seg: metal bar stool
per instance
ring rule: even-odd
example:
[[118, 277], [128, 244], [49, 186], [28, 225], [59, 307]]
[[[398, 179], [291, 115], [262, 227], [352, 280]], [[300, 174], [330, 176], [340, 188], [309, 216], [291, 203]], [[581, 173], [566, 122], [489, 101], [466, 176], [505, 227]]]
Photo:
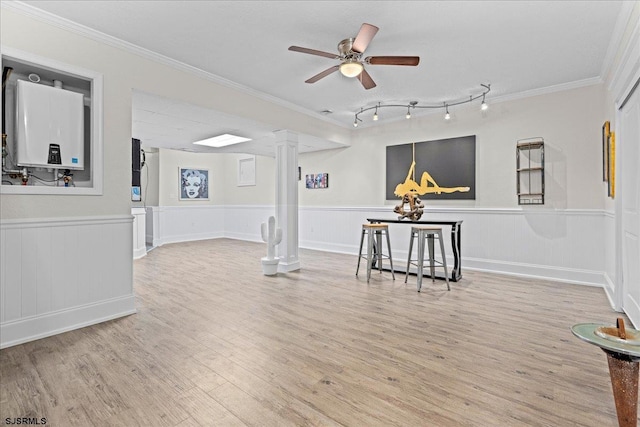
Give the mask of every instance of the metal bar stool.
[[[436, 263], [444, 268], [445, 279], [447, 286], [447, 290], [450, 290], [449, 282], [449, 278], [443, 241], [442, 228], [431, 226], [412, 226], [405, 278], [405, 283], [407, 283], [410, 265], [412, 264], [417, 266], [417, 289], [419, 293], [422, 285], [425, 249], [425, 240], [428, 240], [428, 246], [430, 273], [433, 282], [435, 282], [435, 271]], [[439, 239], [442, 261], [436, 261], [434, 254], [434, 239]], [[418, 241], [418, 253], [416, 261], [411, 259], [413, 246], [413, 240], [417, 237]]]
[[[383, 258], [387, 258], [390, 263], [393, 280], [395, 279], [388, 228], [388, 224], [371, 224], [367, 223], [362, 225], [362, 231], [359, 249], [359, 254], [356, 275], [357, 277], [361, 258], [367, 258], [367, 282], [369, 282], [372, 266], [375, 261], [381, 273], [382, 271], [382, 262]], [[383, 254], [382, 247], [382, 234], [386, 235], [388, 254]], [[366, 255], [362, 255], [363, 243], [366, 234], [367, 236], [367, 251]]]

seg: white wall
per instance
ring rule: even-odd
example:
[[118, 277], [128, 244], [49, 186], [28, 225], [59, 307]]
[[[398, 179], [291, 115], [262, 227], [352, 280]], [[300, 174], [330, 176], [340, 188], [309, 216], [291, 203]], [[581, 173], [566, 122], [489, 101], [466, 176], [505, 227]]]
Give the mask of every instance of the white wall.
[[229, 154], [225, 156], [224, 167], [226, 182], [223, 196], [225, 204], [230, 205], [262, 205], [275, 203], [275, 179], [276, 175], [275, 166], [275, 158], [263, 156], [256, 156], [256, 186], [237, 186], [238, 166], [238, 159], [246, 155], [234, 154]]
[[[601, 84], [510, 101], [493, 102], [485, 113], [481, 113], [477, 104], [460, 109], [451, 109], [453, 118], [448, 122], [439, 114], [399, 121], [390, 124], [354, 130], [351, 146], [345, 149], [299, 155], [303, 173], [329, 172], [331, 187], [327, 190], [303, 190], [300, 195], [300, 205], [325, 205], [362, 206], [395, 203], [385, 201], [385, 146], [471, 135], [476, 135], [476, 201], [426, 201], [427, 205], [440, 206], [452, 205], [461, 206], [510, 208], [517, 207], [515, 164], [515, 147], [518, 139], [540, 136], [545, 139], [546, 187], [545, 205], [535, 209], [600, 209], [604, 208], [602, 192], [606, 191], [601, 178], [601, 127], [605, 117], [603, 102], [604, 88]], [[392, 114], [394, 110], [386, 110], [385, 114]]]

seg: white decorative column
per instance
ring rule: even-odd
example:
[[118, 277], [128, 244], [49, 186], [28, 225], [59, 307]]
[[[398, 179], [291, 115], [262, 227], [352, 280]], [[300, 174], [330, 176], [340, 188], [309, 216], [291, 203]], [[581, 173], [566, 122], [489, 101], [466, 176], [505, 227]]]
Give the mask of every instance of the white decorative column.
[[282, 229], [282, 241], [277, 247], [277, 256], [281, 259], [278, 268], [278, 272], [288, 272], [300, 269], [298, 239], [298, 179], [297, 175], [298, 163], [298, 135], [294, 132], [286, 130], [275, 131], [276, 139], [276, 216], [277, 226]]

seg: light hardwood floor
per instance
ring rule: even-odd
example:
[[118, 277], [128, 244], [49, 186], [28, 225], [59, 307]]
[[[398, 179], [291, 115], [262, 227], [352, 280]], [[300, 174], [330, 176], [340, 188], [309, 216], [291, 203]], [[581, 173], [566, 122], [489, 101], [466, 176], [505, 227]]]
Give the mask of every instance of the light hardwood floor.
[[617, 426], [605, 353], [575, 338], [569, 330], [572, 324], [584, 322], [614, 322], [618, 314], [611, 310], [602, 289], [466, 271], [448, 293], [443, 281], [424, 280], [422, 293], [416, 292], [414, 275], [405, 286], [402, 273], [393, 282], [389, 272], [374, 272], [368, 285], [365, 273], [355, 278], [356, 256], [301, 250], [301, 271], [275, 277], [262, 276], [260, 265], [265, 245], [224, 239], [166, 245], [133, 262], [138, 314], [0, 351], [0, 423], [8, 417], [46, 417], [49, 426], [285, 426], [290, 425], [405, 426]]

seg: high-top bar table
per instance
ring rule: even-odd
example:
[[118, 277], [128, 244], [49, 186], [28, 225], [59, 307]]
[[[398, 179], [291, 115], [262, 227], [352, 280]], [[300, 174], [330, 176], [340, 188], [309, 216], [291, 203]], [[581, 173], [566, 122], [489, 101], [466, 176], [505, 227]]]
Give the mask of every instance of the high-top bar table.
[[379, 218], [366, 218], [371, 223], [388, 223], [412, 225], [420, 224], [435, 225], [445, 225], [451, 227], [451, 243], [454, 260], [454, 264], [451, 270], [450, 280], [456, 282], [462, 278], [461, 269], [461, 227], [462, 221], [443, 221], [421, 220], [416, 221]]

